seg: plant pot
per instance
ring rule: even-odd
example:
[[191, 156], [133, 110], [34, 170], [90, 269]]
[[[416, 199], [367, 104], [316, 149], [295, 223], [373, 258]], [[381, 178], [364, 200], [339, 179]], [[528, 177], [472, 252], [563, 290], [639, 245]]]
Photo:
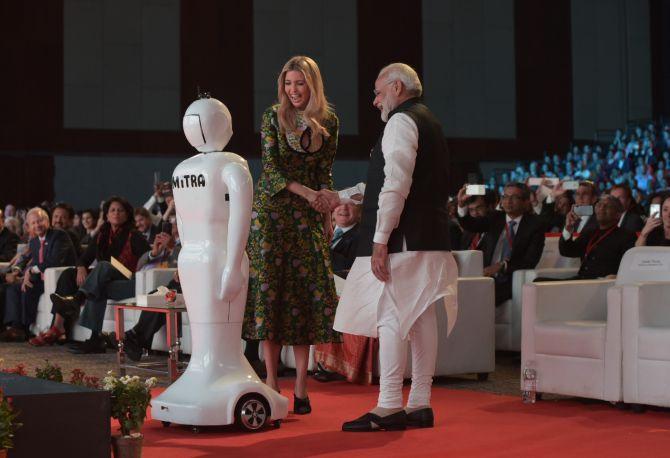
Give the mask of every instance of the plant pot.
[[128, 436], [112, 436], [112, 449], [114, 458], [141, 458], [142, 445], [143, 441], [143, 436], [138, 433]]
[[7, 458], [8, 451], [6, 450], [8, 449], [0, 449], [0, 458]]

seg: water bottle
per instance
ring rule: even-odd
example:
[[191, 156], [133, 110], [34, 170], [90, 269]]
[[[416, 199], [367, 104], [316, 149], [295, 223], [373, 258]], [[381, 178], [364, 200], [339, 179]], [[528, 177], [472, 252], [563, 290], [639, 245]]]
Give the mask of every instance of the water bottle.
[[537, 373], [535, 361], [527, 361], [525, 366], [522, 372], [523, 388], [522, 393], [522, 399], [525, 404], [534, 404], [536, 401], [537, 379]]

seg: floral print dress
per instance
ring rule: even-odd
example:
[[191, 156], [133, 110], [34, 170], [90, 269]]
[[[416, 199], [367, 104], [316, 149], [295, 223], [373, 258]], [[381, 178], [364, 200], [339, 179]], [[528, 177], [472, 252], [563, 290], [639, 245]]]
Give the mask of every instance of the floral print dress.
[[249, 339], [270, 340], [283, 345], [302, 345], [340, 341], [340, 335], [332, 328], [337, 304], [329, 251], [329, 242], [324, 235], [322, 215], [310, 207], [306, 200], [286, 189], [288, 182], [295, 181], [315, 190], [333, 187], [331, 171], [337, 146], [338, 119], [331, 111], [321, 123], [330, 135], [315, 152], [302, 148], [309, 136], [306, 124], [299, 114], [297, 122], [298, 130], [304, 133], [282, 135], [279, 128], [277, 112], [278, 104], [266, 110], [263, 115], [261, 131], [262, 151], [262, 172], [255, 191], [247, 252], [250, 260], [250, 277], [242, 337]]

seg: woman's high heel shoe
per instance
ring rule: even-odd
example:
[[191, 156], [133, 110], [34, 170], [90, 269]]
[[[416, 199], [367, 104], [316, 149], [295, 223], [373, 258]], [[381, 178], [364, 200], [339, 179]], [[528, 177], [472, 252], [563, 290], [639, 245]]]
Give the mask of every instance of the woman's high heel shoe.
[[299, 398], [294, 394], [294, 413], [299, 415], [303, 415], [308, 414], [312, 411], [310, 402], [309, 397], [303, 399]]

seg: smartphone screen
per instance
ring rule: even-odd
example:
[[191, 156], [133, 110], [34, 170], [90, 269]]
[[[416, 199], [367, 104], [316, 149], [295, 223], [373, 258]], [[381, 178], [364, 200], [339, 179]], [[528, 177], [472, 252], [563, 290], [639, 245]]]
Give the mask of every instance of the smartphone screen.
[[660, 217], [660, 210], [661, 212], [660, 204], [651, 204], [650, 207], [649, 216], [652, 217]]
[[173, 233], [172, 232], [172, 225], [169, 221], [165, 221], [162, 223], [161, 232], [169, 234]]
[[472, 184], [468, 184], [466, 187], [466, 195], [485, 195], [485, 185]]
[[584, 216], [589, 216], [593, 215], [593, 206], [589, 205], [580, 205], [574, 207], [574, 213], [581, 217]]

